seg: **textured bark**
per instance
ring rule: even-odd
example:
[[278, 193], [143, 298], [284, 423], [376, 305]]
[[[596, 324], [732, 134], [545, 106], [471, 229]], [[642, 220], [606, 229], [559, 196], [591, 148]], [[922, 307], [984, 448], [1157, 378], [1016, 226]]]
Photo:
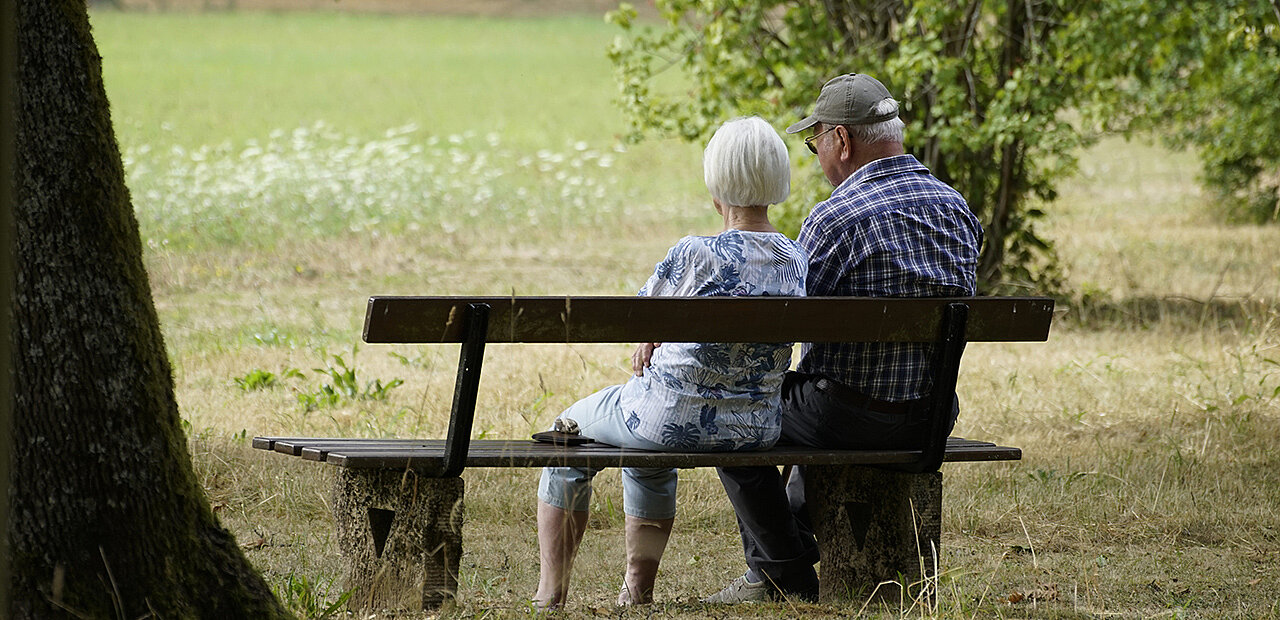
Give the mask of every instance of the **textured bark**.
[[102, 82], [101, 61], [92, 39], [84, 0], [19, 0], [16, 205], [17, 268], [14, 301], [14, 471], [10, 493], [12, 520], [9, 533], [13, 556], [11, 618], [65, 617], [270, 618], [287, 616], [249, 564], [231, 536], [217, 524], [193, 473], [174, 398], [172, 376], [142, 260], [142, 251]]
[[927, 597], [932, 591], [921, 577], [932, 577], [937, 569], [936, 560], [940, 553], [941, 497], [941, 473], [912, 474], [857, 466], [809, 466], [805, 472], [805, 494], [820, 548], [821, 560], [820, 600], [827, 602], [865, 599], [879, 585], [876, 597], [897, 600], [904, 585], [909, 589], [904, 599], [909, 601], [924, 592]]
[[333, 504], [341, 555], [348, 564], [348, 581], [345, 586], [352, 594], [348, 606], [354, 611], [434, 609], [455, 596], [461, 554], [464, 482], [460, 477], [426, 478], [409, 471], [341, 468], [335, 482]]
[[[11, 313], [6, 310], [12, 308], [13, 242], [12, 230], [14, 163], [14, 121], [16, 33], [14, 26], [17, 9], [12, 2], [0, 2], [0, 309], [7, 309], [0, 313], [0, 334], [11, 334]], [[7, 532], [9, 523], [9, 505], [7, 501], [10, 477], [12, 445], [12, 338], [0, 338], [0, 394], [4, 398], [0, 402], [0, 533]], [[0, 610], [9, 609], [10, 557], [7, 536], [0, 535]]]

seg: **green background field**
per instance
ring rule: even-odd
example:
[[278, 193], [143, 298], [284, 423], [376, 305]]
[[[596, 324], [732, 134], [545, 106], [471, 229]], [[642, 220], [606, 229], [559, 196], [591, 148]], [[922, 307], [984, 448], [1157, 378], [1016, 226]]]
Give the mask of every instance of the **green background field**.
[[165, 141], [188, 147], [265, 138], [271, 130], [308, 126], [319, 120], [357, 138], [373, 138], [392, 127], [415, 123], [428, 135], [446, 136], [466, 132], [499, 131], [521, 148], [538, 149], [586, 138], [609, 140], [624, 129], [623, 117], [610, 105], [615, 88], [604, 48], [613, 34], [603, 20], [586, 16], [556, 19], [505, 20], [441, 17], [274, 13], [157, 14], [96, 13], [94, 19], [116, 119], [127, 145], [130, 140]]
[[[177, 388], [197, 467], [216, 510], [283, 598], [305, 616], [341, 591], [326, 501], [329, 470], [250, 451], [245, 435], [441, 436], [457, 351], [444, 347], [359, 347], [359, 327], [369, 294], [627, 294], [635, 291], [676, 237], [720, 229], [701, 183], [699, 147], [663, 139], [625, 147], [625, 120], [611, 104], [616, 88], [603, 50], [616, 33], [593, 14], [515, 18], [333, 13], [125, 13], [97, 10], [91, 15]], [[1072, 293], [1046, 344], [972, 345], [961, 373], [959, 434], [1023, 447], [1020, 463], [948, 466], [944, 514], [944, 581], [938, 609], [911, 607], [884, 615], [960, 617], [1280, 617], [1280, 412], [1280, 229], [1222, 224], [1195, 182], [1195, 156], [1111, 137], [1082, 155], [1081, 173], [1066, 182], [1043, 227], [1058, 246]], [[536, 472], [468, 472], [466, 550], [457, 615], [521, 615], [537, 578], [532, 516]], [[477, 436], [517, 438], [544, 427], [565, 405], [626, 376], [626, 347], [494, 347], [486, 361]], [[712, 472], [686, 471], [681, 476], [681, 513], [659, 584], [659, 606], [626, 614], [702, 618], [711, 611], [692, 603], [742, 571], [733, 517]], [[620, 580], [620, 497], [615, 474], [602, 474], [569, 615], [607, 614]], [[859, 608], [764, 605], [734, 615], [848, 617]], [[356, 393], [308, 409], [306, 400], [349, 383]], [[813, 160], [792, 140], [794, 174], [813, 174]]]

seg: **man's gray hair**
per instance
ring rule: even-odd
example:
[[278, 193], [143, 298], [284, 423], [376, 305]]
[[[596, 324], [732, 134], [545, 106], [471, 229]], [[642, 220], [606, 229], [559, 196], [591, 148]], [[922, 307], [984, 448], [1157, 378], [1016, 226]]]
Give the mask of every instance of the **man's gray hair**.
[[712, 196], [726, 206], [766, 206], [784, 201], [790, 193], [790, 163], [786, 145], [773, 127], [761, 118], [753, 116], [726, 121], [713, 135], [705, 148], [703, 160], [705, 183]]
[[[865, 144], [872, 144], [880, 142], [903, 142], [905, 124], [898, 116], [891, 119], [874, 124], [846, 126], [851, 135], [857, 140]], [[890, 97], [877, 103], [873, 108], [873, 113], [877, 116], [894, 112], [898, 110], [899, 106], [898, 102]]]

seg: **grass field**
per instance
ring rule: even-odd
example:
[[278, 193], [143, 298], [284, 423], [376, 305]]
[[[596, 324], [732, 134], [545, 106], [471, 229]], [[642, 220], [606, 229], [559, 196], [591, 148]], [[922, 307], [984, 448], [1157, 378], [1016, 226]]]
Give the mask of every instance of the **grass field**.
[[[359, 347], [359, 327], [368, 294], [630, 294], [678, 235], [715, 232], [718, 222], [701, 189], [698, 147], [663, 141], [622, 148], [624, 121], [610, 104], [615, 88], [602, 50], [615, 33], [592, 17], [498, 19], [324, 14], [94, 14], [92, 18], [147, 254], [146, 259], [197, 467], [217, 513], [289, 606], [313, 618], [341, 593], [328, 510], [328, 468], [252, 451], [246, 435], [440, 436], [445, 424], [457, 350], [445, 347]], [[948, 465], [943, 527], [943, 579], [937, 607], [875, 611], [884, 617], [1280, 617], [1280, 229], [1221, 225], [1196, 185], [1194, 156], [1112, 138], [1083, 154], [1081, 174], [1065, 183], [1045, 230], [1058, 243], [1076, 299], [1045, 344], [972, 345], [965, 358], [957, 434], [1021, 446], [1026, 458], [1015, 464]], [[567, 616], [681, 617], [848, 617], [861, 608], [778, 604], [718, 611], [695, 603], [743, 570], [732, 514], [712, 471], [682, 472], [677, 528], [651, 609], [612, 610], [622, 565], [620, 495], [616, 473], [602, 474]], [[469, 471], [462, 587], [450, 617], [522, 616], [537, 579], [532, 471]], [[477, 432], [487, 437], [524, 437], [577, 398], [624, 378], [627, 347], [492, 347], [486, 362]], [[796, 174], [814, 166], [795, 140]]]

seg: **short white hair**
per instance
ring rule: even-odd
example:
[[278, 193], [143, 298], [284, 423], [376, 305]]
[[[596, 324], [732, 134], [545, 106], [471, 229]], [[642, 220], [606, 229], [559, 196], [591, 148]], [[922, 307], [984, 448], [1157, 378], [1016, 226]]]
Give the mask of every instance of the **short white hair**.
[[707, 144], [703, 156], [704, 180], [711, 195], [724, 206], [766, 206], [779, 203], [786, 199], [790, 191], [790, 164], [787, 147], [775, 129], [760, 117], [754, 116], [730, 120], [720, 126]]
[[[885, 121], [864, 125], [846, 126], [851, 135], [860, 142], [866, 144], [872, 144], [882, 142], [903, 142], [905, 123], [896, 115], [895, 117]], [[877, 116], [898, 112], [899, 105], [897, 101], [891, 98], [886, 98], [873, 106], [872, 113]]]

